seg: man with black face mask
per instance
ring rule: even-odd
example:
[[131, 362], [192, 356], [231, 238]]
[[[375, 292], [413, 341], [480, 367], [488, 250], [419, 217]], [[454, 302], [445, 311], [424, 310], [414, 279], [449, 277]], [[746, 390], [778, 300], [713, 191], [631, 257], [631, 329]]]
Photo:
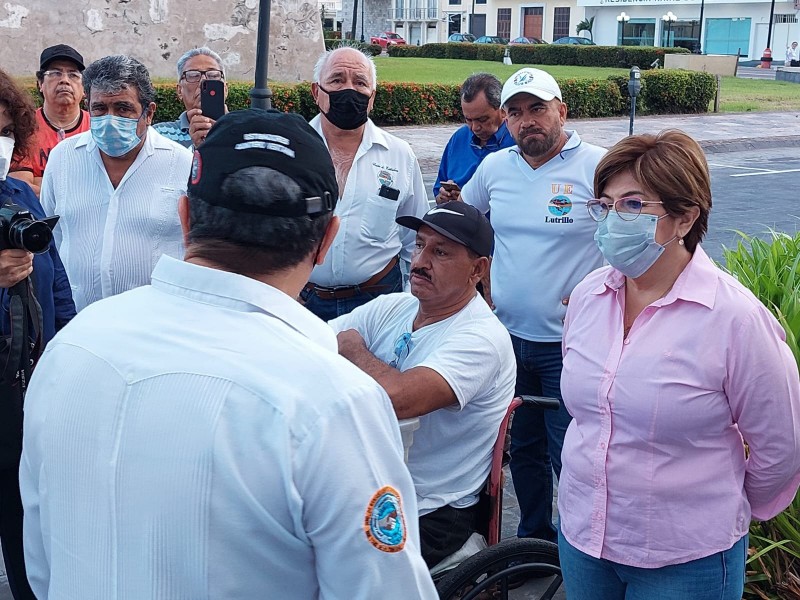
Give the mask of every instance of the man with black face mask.
[[408, 144], [375, 126], [369, 118], [376, 92], [376, 70], [371, 58], [354, 48], [345, 47], [324, 53], [315, 66], [312, 94], [321, 113], [310, 124], [325, 140], [335, 168], [340, 196], [335, 212], [341, 221], [341, 228], [324, 262], [315, 267], [302, 294], [306, 307], [326, 321], [347, 313], [381, 294], [402, 291], [403, 283], [400, 263], [409, 264], [416, 237], [411, 230], [402, 230], [395, 222], [396, 216], [423, 216], [428, 208], [427, 197], [418, 161]]

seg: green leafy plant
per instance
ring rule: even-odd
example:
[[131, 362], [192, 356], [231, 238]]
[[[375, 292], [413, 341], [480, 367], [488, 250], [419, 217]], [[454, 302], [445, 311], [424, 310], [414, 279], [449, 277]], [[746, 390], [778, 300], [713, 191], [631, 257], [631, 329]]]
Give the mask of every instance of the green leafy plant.
[[[791, 235], [772, 231], [767, 241], [740, 233], [741, 238], [734, 249], [724, 249], [725, 267], [773, 312], [786, 332], [787, 343], [800, 365], [800, 234]], [[770, 521], [752, 523], [750, 530], [750, 545], [745, 592], [745, 598], [764, 600], [800, 600], [800, 493], [787, 509]]]
[[584, 31], [588, 32], [591, 40], [593, 41], [593, 31], [592, 33], [595, 17], [593, 16], [588, 19], [585, 19], [578, 23], [576, 27], [576, 35], [580, 35], [580, 33]]

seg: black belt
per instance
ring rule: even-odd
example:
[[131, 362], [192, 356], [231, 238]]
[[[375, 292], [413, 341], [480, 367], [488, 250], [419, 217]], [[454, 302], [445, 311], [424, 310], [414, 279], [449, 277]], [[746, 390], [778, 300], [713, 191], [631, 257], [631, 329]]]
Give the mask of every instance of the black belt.
[[383, 269], [364, 282], [356, 285], [346, 286], [337, 286], [333, 287], [321, 286], [310, 282], [305, 285], [305, 291], [316, 294], [319, 298], [324, 300], [343, 299], [351, 298], [363, 292], [372, 292], [381, 291], [388, 286], [382, 285], [377, 285], [398, 263], [398, 258], [394, 256]]

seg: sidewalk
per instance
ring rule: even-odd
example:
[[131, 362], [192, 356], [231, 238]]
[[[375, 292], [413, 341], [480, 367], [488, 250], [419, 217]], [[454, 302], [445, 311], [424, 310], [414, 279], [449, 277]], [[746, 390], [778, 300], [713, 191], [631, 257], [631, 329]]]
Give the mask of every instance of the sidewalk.
[[[664, 129], [673, 128], [681, 129], [697, 140], [707, 153], [712, 153], [767, 149], [785, 147], [800, 147], [800, 112], [769, 112], [765, 113], [727, 113], [696, 115], [662, 115], [635, 117], [634, 133], [656, 133]], [[423, 173], [436, 173], [443, 150], [448, 140], [459, 124], [422, 126], [392, 126], [385, 129], [410, 143], [419, 160]], [[606, 147], [610, 147], [629, 133], [629, 116], [598, 119], [568, 119], [566, 125], [567, 129], [575, 129], [584, 141]]]

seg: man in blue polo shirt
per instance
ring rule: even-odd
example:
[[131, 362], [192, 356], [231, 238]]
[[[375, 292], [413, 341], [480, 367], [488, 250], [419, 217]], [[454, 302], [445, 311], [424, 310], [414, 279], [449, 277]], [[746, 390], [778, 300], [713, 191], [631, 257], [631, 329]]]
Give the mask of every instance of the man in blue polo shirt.
[[[467, 78], [461, 88], [461, 106], [465, 121], [465, 125], [458, 129], [449, 140], [442, 157], [437, 179], [432, 189], [439, 203], [458, 199], [458, 190], [468, 182], [486, 156], [498, 150], [512, 146], [516, 143], [507, 128], [500, 104], [502, 84], [498, 78], [488, 73], [476, 73]], [[440, 182], [453, 182], [455, 186], [441, 186]]]

